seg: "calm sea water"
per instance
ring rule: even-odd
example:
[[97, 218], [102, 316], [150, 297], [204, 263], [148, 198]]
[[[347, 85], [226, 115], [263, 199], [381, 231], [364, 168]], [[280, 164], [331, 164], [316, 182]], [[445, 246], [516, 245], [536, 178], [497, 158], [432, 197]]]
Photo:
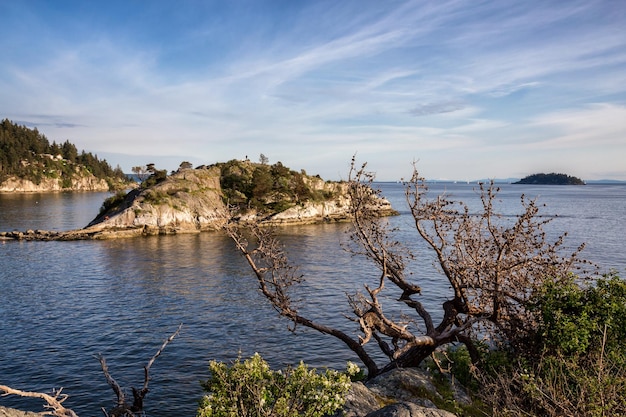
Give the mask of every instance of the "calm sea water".
[[[0, 383], [21, 389], [46, 392], [61, 386], [70, 397], [65, 404], [83, 416], [101, 416], [100, 407], [113, 407], [115, 396], [107, 385], [94, 354], [104, 354], [113, 377], [124, 387], [143, 385], [143, 367], [168, 335], [184, 322], [180, 335], [170, 343], [151, 368], [150, 392], [146, 398], [146, 414], [154, 416], [193, 416], [202, 391], [198, 382], [208, 377], [208, 362], [213, 359], [227, 361], [258, 352], [276, 368], [303, 361], [315, 367], [343, 368], [347, 360], [358, 361], [343, 345], [333, 339], [302, 328], [295, 335], [258, 293], [255, 282], [242, 258], [235, 251], [230, 241], [216, 232], [197, 235], [164, 236], [123, 240], [62, 242], [0, 242]], [[568, 244], [573, 248], [586, 241], [585, 257], [598, 263], [606, 271], [613, 267], [625, 275], [626, 186], [592, 185], [581, 187], [503, 185], [499, 195], [502, 210], [509, 215], [518, 212], [522, 192], [548, 205], [541, 212], [555, 219], [549, 225], [551, 233], [569, 231]], [[378, 273], [360, 258], [352, 258], [340, 248], [350, 226], [342, 224], [289, 227], [279, 231], [293, 259], [308, 279], [296, 297], [305, 301], [301, 312], [356, 335], [356, 329], [340, 315], [348, 311], [344, 294], [362, 288], [362, 283], [375, 280]], [[0, 195], [0, 231], [33, 229], [62, 230], [82, 227], [94, 218], [107, 193]], [[417, 260], [415, 280], [423, 287], [423, 302], [434, 311], [447, 293], [447, 285], [436, 272], [427, 254]], [[398, 238], [415, 242], [401, 184], [379, 184], [401, 215], [384, 220], [399, 228]], [[434, 184], [430, 190], [434, 193], [444, 192], [476, 205], [475, 184]], [[1, 396], [0, 405], [41, 411], [42, 402]]]

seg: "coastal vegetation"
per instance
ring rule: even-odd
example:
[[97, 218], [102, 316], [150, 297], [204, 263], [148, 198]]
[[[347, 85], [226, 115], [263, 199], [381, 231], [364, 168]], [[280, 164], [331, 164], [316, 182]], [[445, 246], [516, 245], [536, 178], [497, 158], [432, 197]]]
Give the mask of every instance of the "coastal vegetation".
[[224, 195], [224, 202], [229, 205], [237, 207], [242, 210], [253, 208], [262, 212], [280, 212], [294, 205], [308, 201], [324, 201], [334, 197], [332, 192], [311, 186], [316, 183], [323, 182], [320, 177], [309, 177], [304, 171], [296, 172], [278, 162], [272, 165], [268, 165], [267, 157], [261, 154], [260, 163], [254, 163], [248, 160], [231, 160], [227, 162], [214, 164], [219, 168], [221, 173], [220, 182]]
[[31, 129], [25, 126], [21, 126], [5, 118], [0, 124], [0, 184], [9, 178], [13, 177], [30, 181], [35, 184], [39, 184], [45, 179], [52, 179], [57, 180], [63, 189], [71, 189], [73, 179], [90, 176], [107, 181], [109, 188], [114, 189], [127, 186], [130, 182], [119, 166], [112, 168], [106, 160], [102, 160], [92, 153], [83, 151], [79, 152], [74, 144], [67, 141], [60, 143], [54, 141], [50, 143], [46, 137], [35, 128]]
[[296, 367], [278, 371], [272, 370], [267, 362], [262, 359], [260, 355], [256, 354], [242, 362], [240, 358], [231, 365], [215, 361], [210, 362], [210, 378], [201, 384], [207, 393], [201, 400], [197, 415], [199, 417], [225, 417], [248, 416], [287, 417], [297, 416], [308, 417], [321, 417], [328, 416], [344, 405], [346, 395], [350, 388], [351, 377], [358, 374], [359, 368], [353, 364], [349, 364], [346, 373], [328, 369], [323, 372], [310, 368], [302, 362]]
[[[181, 163], [179, 169], [168, 174], [152, 165], [134, 167], [133, 171], [138, 175], [144, 172], [149, 173], [137, 188], [127, 194], [119, 193], [105, 200], [97, 217], [91, 222], [90, 226], [108, 228], [142, 228], [142, 233], [153, 229], [154, 233], [180, 233], [219, 229], [222, 223], [231, 217], [238, 221], [257, 220], [266, 224], [297, 224], [347, 220], [350, 214], [349, 205], [348, 184], [344, 182], [325, 181], [318, 176], [309, 176], [303, 171], [297, 172], [278, 162], [272, 165], [252, 162], [247, 159], [233, 160], [192, 168], [188, 162]], [[396, 214], [387, 200], [379, 199], [375, 208], [378, 215], [383, 216]]]
[[585, 185], [585, 182], [579, 178], [565, 174], [559, 173], [551, 173], [547, 174], [543, 173], [539, 173], [525, 177], [518, 181], [512, 184], [524, 184], [547, 185]]
[[626, 347], [623, 342], [626, 335], [626, 282], [613, 272], [596, 279], [581, 281], [580, 277], [570, 275], [561, 281], [550, 277], [543, 282], [533, 302], [533, 319], [538, 322], [531, 338], [518, 347], [506, 346], [497, 350], [485, 351], [483, 358], [484, 365], [471, 378], [483, 400], [490, 406], [493, 416], [621, 416], [626, 415]]

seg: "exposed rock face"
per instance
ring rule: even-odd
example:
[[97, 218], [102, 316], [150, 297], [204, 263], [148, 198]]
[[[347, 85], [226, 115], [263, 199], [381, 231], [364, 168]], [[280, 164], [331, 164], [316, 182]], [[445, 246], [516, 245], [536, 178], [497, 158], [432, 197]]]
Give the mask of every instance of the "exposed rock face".
[[[220, 182], [220, 169], [216, 167], [194, 169], [185, 169], [171, 175], [164, 181], [148, 188], [130, 193], [120, 207], [102, 214], [89, 224], [89, 228], [111, 229], [142, 228], [145, 233], [185, 233], [218, 229], [230, 214], [223, 200], [223, 194]], [[335, 197], [324, 201], [308, 201], [297, 204], [281, 212], [268, 214], [252, 209], [234, 214], [239, 221], [260, 221], [265, 224], [276, 225], [302, 224], [346, 220], [349, 216], [350, 203], [346, 183], [327, 182], [316, 178], [307, 178], [308, 186], [312, 189]], [[394, 213], [389, 201], [379, 199], [377, 208], [382, 216]]]
[[101, 214], [88, 225], [88, 229], [95, 230], [111, 230], [133, 228], [143, 229], [145, 233], [186, 233], [218, 229], [228, 210], [222, 200], [220, 182], [220, 171], [216, 167], [207, 169], [191, 169], [183, 170], [172, 175], [166, 180], [147, 189], [131, 191], [120, 206]]
[[409, 402], [398, 402], [366, 415], [365, 417], [455, 417], [455, 415], [449, 412], [443, 410], [426, 408]]
[[40, 417], [41, 415], [40, 413], [30, 412], [13, 409], [0, 406], [0, 417]]
[[[344, 408], [345, 417], [454, 417], [455, 414], [437, 408], [433, 402], [425, 398], [426, 396], [443, 399], [432, 382], [431, 376], [425, 371], [418, 369], [412, 368], [408, 369], [395, 369], [381, 375], [369, 381], [365, 385], [359, 382], [353, 383]], [[469, 403], [469, 398], [461, 389], [455, 395], [455, 401], [462, 403]]]
[[103, 179], [99, 179], [92, 175], [76, 177], [71, 179], [71, 186], [67, 187], [63, 187], [62, 180], [54, 178], [43, 178], [38, 185], [31, 181], [15, 177], [11, 177], [0, 184], [0, 192], [46, 192], [69, 191], [109, 191], [109, 184]]

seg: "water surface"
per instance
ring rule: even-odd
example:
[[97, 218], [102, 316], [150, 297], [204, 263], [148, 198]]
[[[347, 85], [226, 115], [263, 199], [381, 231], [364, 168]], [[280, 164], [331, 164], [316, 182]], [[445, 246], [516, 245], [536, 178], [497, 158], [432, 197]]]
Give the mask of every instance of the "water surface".
[[[148, 416], [194, 416], [197, 399], [202, 395], [199, 380], [207, 378], [210, 359], [228, 361], [257, 352], [278, 368], [303, 360], [312, 366], [342, 368], [347, 360], [358, 361], [339, 341], [300, 327], [295, 335], [258, 293], [254, 277], [229, 240], [217, 232], [194, 235], [164, 236], [120, 240], [61, 242], [0, 242], [0, 383], [26, 390], [47, 391], [61, 386], [70, 397], [65, 404], [83, 416], [101, 416], [100, 407], [112, 407], [115, 399], [94, 356], [101, 352], [106, 358], [113, 376], [124, 387], [143, 385], [143, 366], [181, 322], [184, 329], [156, 361], [151, 370], [150, 391], [145, 401]], [[542, 213], [552, 218], [551, 233], [569, 230], [568, 246], [574, 248], [587, 241], [586, 256], [605, 268], [626, 269], [623, 251], [626, 232], [626, 186], [530, 186], [504, 185], [499, 196], [506, 214], [518, 213], [521, 192], [547, 204]], [[283, 228], [279, 231], [291, 257], [308, 279], [295, 298], [302, 299], [302, 313], [358, 336], [355, 328], [341, 316], [348, 311], [344, 295], [375, 281], [379, 273], [360, 258], [353, 258], [341, 249], [349, 224], [330, 224]], [[65, 230], [85, 226], [95, 216], [107, 193], [43, 194], [0, 195], [0, 230], [33, 229]], [[447, 296], [448, 287], [432, 266], [432, 258], [424, 254], [415, 263], [415, 279], [423, 288], [422, 302], [437, 315], [439, 303]], [[403, 203], [403, 191], [399, 184], [379, 184], [401, 215], [384, 220], [399, 228], [398, 239], [409, 241], [419, 251], [411, 227], [411, 219]], [[431, 191], [448, 193], [478, 205], [474, 184], [436, 184]], [[42, 402], [3, 396], [0, 404], [41, 411]]]

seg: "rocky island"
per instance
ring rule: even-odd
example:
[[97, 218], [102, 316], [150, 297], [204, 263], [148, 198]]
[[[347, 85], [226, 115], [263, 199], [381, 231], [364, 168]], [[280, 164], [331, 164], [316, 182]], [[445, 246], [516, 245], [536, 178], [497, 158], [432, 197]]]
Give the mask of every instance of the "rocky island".
[[585, 185], [584, 181], [576, 177], [558, 173], [551, 173], [547, 174], [543, 173], [538, 173], [525, 177], [518, 181], [512, 184], [523, 184], [546, 185]]
[[[49, 240], [107, 239], [147, 235], [194, 233], [219, 229], [225, 221], [232, 219], [242, 222], [256, 221], [266, 225], [283, 225], [343, 221], [350, 219], [350, 200], [347, 182], [325, 181], [318, 176], [309, 176], [304, 171], [296, 172], [286, 167], [279, 162], [273, 165], [252, 162], [248, 160], [232, 160], [227, 162], [190, 168], [188, 163], [183, 162], [178, 170], [168, 175], [166, 171], [150, 167], [151, 175], [136, 188], [128, 192], [120, 192], [105, 200], [98, 215], [83, 229], [61, 232], [36, 230], [5, 232], [0, 233], [0, 239]], [[387, 200], [379, 198], [374, 209], [380, 216], [396, 214]]]

